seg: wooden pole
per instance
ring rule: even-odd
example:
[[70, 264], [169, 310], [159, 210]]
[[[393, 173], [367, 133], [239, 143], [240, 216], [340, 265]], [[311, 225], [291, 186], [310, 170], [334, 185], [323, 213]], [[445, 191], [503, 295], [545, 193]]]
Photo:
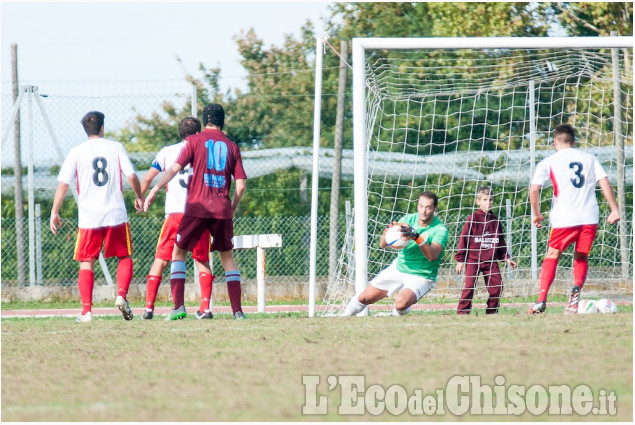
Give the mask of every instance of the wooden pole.
[[342, 149], [343, 123], [345, 100], [345, 96], [347, 72], [348, 45], [346, 41], [342, 41], [339, 68], [338, 95], [336, 115], [336, 120], [334, 140], [334, 158], [332, 180], [330, 206], [330, 222], [329, 245], [329, 277], [332, 278], [336, 272], [338, 251], [338, 230], [340, 189], [341, 171]]

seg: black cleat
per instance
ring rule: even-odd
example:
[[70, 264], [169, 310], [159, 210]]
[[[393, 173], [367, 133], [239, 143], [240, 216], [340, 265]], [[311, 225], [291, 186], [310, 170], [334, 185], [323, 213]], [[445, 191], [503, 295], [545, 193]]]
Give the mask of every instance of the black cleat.
[[237, 320], [243, 320], [248, 319], [242, 311], [238, 311], [234, 313], [234, 319]]
[[147, 311], [146, 309], [142, 315], [142, 320], [152, 320], [153, 318], [153, 311]]
[[196, 314], [196, 318], [200, 320], [205, 319], [213, 319], [213, 315], [211, 311], [207, 312], [203, 312], [197, 311]]
[[134, 315], [133, 314], [132, 310], [130, 309], [128, 301], [121, 296], [117, 296], [116, 300], [115, 305], [120, 311], [124, 320], [128, 321], [132, 320]]
[[541, 314], [545, 312], [546, 308], [546, 302], [536, 302], [533, 307], [529, 309], [529, 314]]

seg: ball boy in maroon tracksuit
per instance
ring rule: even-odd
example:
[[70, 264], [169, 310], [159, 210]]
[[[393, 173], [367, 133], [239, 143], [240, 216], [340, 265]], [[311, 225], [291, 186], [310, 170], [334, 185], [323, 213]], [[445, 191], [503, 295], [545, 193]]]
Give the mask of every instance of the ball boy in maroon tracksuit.
[[489, 295], [486, 312], [488, 315], [497, 313], [503, 286], [498, 261], [506, 261], [512, 268], [516, 268], [516, 264], [509, 256], [500, 223], [497, 218], [491, 211], [493, 204], [493, 190], [488, 186], [481, 186], [478, 190], [475, 203], [480, 208], [467, 218], [459, 239], [458, 251], [454, 257], [457, 262], [456, 271], [459, 275], [465, 269], [465, 285], [458, 304], [457, 314], [470, 314], [475, 285], [479, 272], [482, 272]]

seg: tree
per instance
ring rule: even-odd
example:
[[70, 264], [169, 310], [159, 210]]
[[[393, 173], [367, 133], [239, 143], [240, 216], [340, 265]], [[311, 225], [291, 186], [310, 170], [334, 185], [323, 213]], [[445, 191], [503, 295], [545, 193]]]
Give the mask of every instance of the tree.
[[559, 2], [553, 4], [553, 7], [558, 16], [559, 21], [567, 33], [572, 36], [607, 36], [611, 34], [611, 31], [617, 31], [618, 35], [633, 36], [633, 2], [573, 2], [569, 3]]

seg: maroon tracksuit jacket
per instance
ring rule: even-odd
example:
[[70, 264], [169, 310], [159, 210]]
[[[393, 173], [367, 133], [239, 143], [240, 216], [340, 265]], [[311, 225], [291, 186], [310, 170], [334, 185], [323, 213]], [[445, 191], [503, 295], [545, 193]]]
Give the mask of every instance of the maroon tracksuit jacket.
[[498, 218], [491, 212], [486, 213], [479, 209], [467, 218], [459, 239], [459, 244], [457, 252], [454, 257], [457, 262], [466, 263], [465, 268], [466, 281], [456, 312], [460, 314], [470, 314], [475, 284], [479, 273], [482, 272], [489, 294], [486, 313], [497, 313], [502, 289], [502, 280], [498, 262], [509, 258], [503, 232]]

